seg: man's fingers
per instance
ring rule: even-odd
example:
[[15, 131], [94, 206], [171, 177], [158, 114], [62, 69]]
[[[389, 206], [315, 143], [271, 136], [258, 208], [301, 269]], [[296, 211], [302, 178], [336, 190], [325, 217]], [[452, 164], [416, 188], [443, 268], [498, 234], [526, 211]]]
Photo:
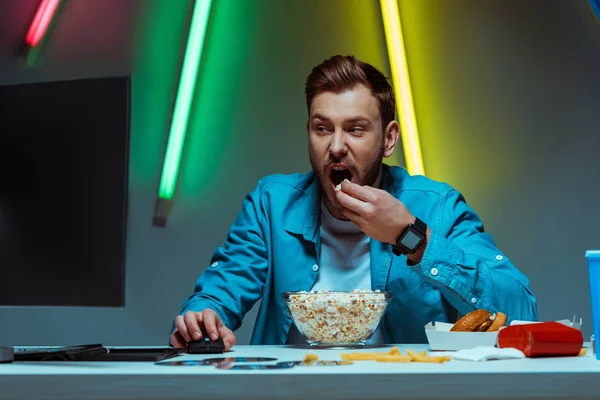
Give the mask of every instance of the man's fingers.
[[184, 320], [184, 316], [178, 315], [175, 319], [175, 325], [177, 329], [180, 333], [184, 340], [188, 342], [192, 341], [191, 340]]
[[213, 342], [219, 338], [219, 332], [217, 328], [217, 321], [221, 322], [217, 315], [213, 312], [209, 312], [205, 311], [203, 317], [204, 328], [206, 333]]
[[341, 183], [341, 191], [357, 199], [367, 202], [371, 203], [375, 201], [378, 189], [368, 186], [363, 186], [353, 183], [349, 181], [345, 181]]
[[221, 337], [224, 343], [225, 347], [225, 351], [227, 351], [233, 347], [236, 343], [236, 338], [234, 334], [230, 329], [225, 326], [221, 324], [219, 331]]
[[186, 345], [185, 340], [181, 334], [177, 329], [171, 336], [170, 338], [170, 342], [173, 347], [178, 348], [184, 348]]
[[[191, 337], [191, 340], [196, 341], [202, 339], [202, 331], [199, 322], [202, 322], [202, 313], [192, 312], [191, 311], [185, 313], [183, 317], [185, 322], [186, 328], [187, 326], [188, 337]], [[187, 337], [186, 340], [191, 341], [187, 339]]]
[[336, 192], [336, 197], [339, 203], [345, 208], [355, 212], [360, 215], [364, 214], [369, 204], [361, 200], [355, 198], [341, 190]]
[[225, 327], [219, 317], [213, 310], [206, 309], [201, 312], [194, 312], [190, 311], [175, 318], [175, 324], [178, 330], [171, 335], [171, 343], [176, 347], [185, 347], [186, 342], [196, 341], [200, 340], [205, 336], [209, 337], [212, 341], [216, 341], [220, 337], [222, 338], [227, 350], [236, 343], [236, 338], [232, 331]]
[[356, 225], [356, 226], [361, 227], [365, 222], [361, 215], [351, 210], [343, 208], [342, 211], [343, 215]]

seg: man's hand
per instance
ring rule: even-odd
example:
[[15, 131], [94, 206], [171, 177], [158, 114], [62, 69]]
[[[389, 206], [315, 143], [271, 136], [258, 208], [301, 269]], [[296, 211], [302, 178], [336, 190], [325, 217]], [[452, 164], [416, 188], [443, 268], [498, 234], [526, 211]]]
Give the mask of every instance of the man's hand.
[[[345, 180], [341, 185], [341, 190], [336, 191], [337, 200], [343, 208], [343, 214], [362, 230], [365, 234], [380, 242], [395, 244], [401, 233], [406, 229], [409, 224], [414, 223], [415, 218], [409, 211], [404, 204], [386, 191], [368, 186], [361, 186]], [[425, 242], [417, 253], [408, 257], [411, 262], [418, 263], [422, 256], [426, 244]], [[427, 234], [429, 237], [429, 228]]]
[[203, 338], [203, 334], [206, 334], [212, 341], [216, 341], [220, 337], [222, 338], [225, 346], [225, 351], [228, 351], [236, 342], [236, 338], [233, 332], [224, 325], [216, 313], [210, 309], [205, 309], [200, 312], [187, 311], [183, 316], [179, 315], [175, 318], [176, 331], [171, 336], [170, 341], [173, 346], [177, 348], [182, 348], [186, 346], [186, 342], [197, 341]]

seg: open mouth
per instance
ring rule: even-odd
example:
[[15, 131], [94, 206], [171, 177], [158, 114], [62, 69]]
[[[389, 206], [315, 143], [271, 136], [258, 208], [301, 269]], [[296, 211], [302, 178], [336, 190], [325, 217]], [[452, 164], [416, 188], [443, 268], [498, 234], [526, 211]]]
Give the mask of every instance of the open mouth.
[[330, 174], [330, 178], [334, 186], [336, 186], [343, 182], [347, 178], [350, 182], [352, 178], [352, 174], [350, 170], [345, 167], [341, 166], [336, 166], [331, 169]]

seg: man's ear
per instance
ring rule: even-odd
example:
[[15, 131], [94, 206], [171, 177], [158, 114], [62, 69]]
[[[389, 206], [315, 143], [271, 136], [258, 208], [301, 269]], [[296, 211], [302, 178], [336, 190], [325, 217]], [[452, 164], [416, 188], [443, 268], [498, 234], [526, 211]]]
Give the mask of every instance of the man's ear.
[[393, 120], [385, 127], [384, 134], [384, 157], [390, 157], [392, 154], [398, 142], [400, 131], [399, 125], [397, 121]]

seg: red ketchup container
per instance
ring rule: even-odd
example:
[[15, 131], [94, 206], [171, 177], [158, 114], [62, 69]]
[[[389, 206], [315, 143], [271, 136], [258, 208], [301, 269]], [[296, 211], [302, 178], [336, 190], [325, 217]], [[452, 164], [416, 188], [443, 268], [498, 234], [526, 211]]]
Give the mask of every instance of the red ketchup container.
[[583, 346], [583, 336], [580, 330], [568, 326], [557, 322], [544, 322], [538, 323], [509, 326], [501, 329], [498, 334], [497, 342], [499, 348], [515, 348], [523, 352], [526, 357], [578, 356]]

